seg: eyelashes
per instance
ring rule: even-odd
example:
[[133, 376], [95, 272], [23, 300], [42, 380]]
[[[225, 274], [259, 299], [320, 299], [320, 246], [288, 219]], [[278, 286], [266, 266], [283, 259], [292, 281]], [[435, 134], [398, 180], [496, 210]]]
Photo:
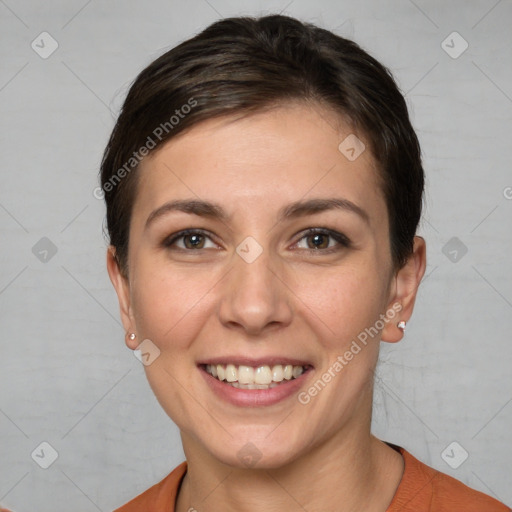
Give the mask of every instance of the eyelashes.
[[[318, 253], [327, 254], [349, 248], [352, 246], [350, 239], [342, 233], [330, 229], [322, 228], [310, 228], [300, 233], [298, 240], [293, 245], [293, 250], [303, 250], [312, 253]], [[173, 234], [166, 238], [162, 244], [166, 249], [188, 252], [200, 251], [206, 249], [218, 249], [219, 247], [210, 233], [201, 229], [186, 229]], [[294, 247], [303, 245], [297, 249]], [[303, 241], [307, 242], [305, 247]]]
[[[343, 248], [350, 248], [351, 243], [347, 236], [339, 232], [323, 228], [311, 228], [301, 233], [301, 237], [295, 245], [296, 245], [303, 240], [306, 240], [311, 237], [315, 240], [313, 247], [308, 247], [305, 249], [315, 252], [333, 252], [332, 249], [339, 249], [340, 245]], [[320, 247], [327, 238], [330, 238], [335, 241], [338, 245], [333, 247], [329, 243], [327, 247]], [[317, 246], [316, 242], [320, 242]]]
[[163, 245], [168, 248], [173, 248], [177, 241], [184, 240], [188, 239], [191, 243], [191, 247], [178, 247], [178, 249], [187, 250], [198, 250], [206, 248], [200, 243], [208, 238], [211, 242], [211, 237], [206, 231], [199, 229], [187, 229], [172, 235], [164, 241]]

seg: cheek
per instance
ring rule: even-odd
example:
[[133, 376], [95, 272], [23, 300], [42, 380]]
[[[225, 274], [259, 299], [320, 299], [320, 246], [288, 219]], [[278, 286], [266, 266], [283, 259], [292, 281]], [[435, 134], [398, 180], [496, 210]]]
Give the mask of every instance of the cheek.
[[137, 325], [141, 335], [154, 341], [163, 350], [171, 347], [188, 346], [188, 341], [193, 339], [196, 330], [201, 328], [200, 318], [204, 315], [208, 302], [208, 296], [215, 284], [211, 273], [207, 274], [197, 270], [180, 270], [167, 268], [163, 265], [148, 262], [139, 266], [133, 288], [132, 304]]
[[133, 297], [133, 308], [138, 330], [142, 339], [150, 339], [159, 349], [159, 355], [152, 364], [144, 367], [147, 379], [158, 401], [170, 417], [182, 428], [188, 429], [193, 419], [205, 413], [203, 408], [194, 409], [195, 400], [190, 400], [190, 393], [184, 390], [191, 388], [189, 380], [195, 366], [191, 354], [193, 342], [204, 328], [205, 319], [210, 316], [207, 310], [212, 305], [208, 303], [214, 283], [211, 272], [207, 275], [197, 271], [171, 269], [165, 265], [156, 265], [154, 260], [145, 263], [141, 261], [134, 276]]
[[339, 267], [328, 272], [321, 268], [308, 272], [301, 273], [296, 279], [297, 290], [300, 301], [304, 306], [304, 312], [313, 322], [316, 317], [316, 323], [322, 325], [327, 335], [324, 340], [337, 349], [342, 345], [348, 344], [362, 331], [374, 323], [381, 313], [385, 303], [384, 289], [385, 285], [376, 272], [374, 266], [354, 264]]

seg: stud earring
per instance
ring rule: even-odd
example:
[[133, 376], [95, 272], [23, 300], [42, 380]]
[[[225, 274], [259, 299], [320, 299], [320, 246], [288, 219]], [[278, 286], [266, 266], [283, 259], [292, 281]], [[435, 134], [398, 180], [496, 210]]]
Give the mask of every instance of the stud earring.
[[134, 340], [136, 339], [136, 334], [134, 333], [130, 333], [129, 335], [129, 339], [133, 341]]
[[397, 326], [402, 332], [405, 331], [406, 323], [406, 322], [402, 320], [403, 321], [398, 322]]

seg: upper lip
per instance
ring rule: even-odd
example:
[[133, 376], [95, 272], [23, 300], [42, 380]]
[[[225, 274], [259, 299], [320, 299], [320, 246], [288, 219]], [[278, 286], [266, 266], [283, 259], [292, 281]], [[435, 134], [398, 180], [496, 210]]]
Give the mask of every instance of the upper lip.
[[305, 367], [312, 366], [309, 362], [303, 360], [282, 356], [273, 356], [253, 358], [241, 355], [235, 355], [231, 356], [225, 356], [205, 359], [200, 361], [198, 365], [223, 365], [232, 364], [236, 366], [244, 365], [245, 366], [258, 367], [267, 365], [272, 366], [280, 364], [284, 365], [303, 366]]

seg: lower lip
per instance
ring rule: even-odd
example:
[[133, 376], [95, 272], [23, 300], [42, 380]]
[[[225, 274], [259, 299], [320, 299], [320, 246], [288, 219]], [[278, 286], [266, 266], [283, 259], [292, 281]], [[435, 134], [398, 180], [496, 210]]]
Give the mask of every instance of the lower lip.
[[284, 381], [280, 384], [272, 388], [266, 389], [256, 389], [252, 390], [235, 388], [224, 381], [220, 381], [211, 375], [201, 366], [199, 366], [200, 371], [207, 383], [214, 393], [226, 401], [236, 406], [249, 407], [267, 406], [272, 405], [284, 400], [297, 393], [303, 384], [305, 379], [313, 368], [309, 367], [298, 377], [288, 381]]

